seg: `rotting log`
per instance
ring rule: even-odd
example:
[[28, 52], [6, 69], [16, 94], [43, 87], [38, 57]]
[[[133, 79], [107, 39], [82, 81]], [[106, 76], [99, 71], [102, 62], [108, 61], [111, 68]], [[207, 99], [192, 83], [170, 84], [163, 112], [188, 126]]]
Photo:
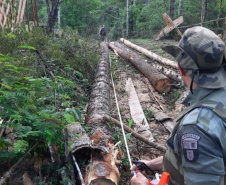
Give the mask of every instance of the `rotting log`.
[[132, 65], [136, 67], [149, 81], [156, 91], [161, 92], [159, 93], [171, 91], [170, 90], [170, 80], [166, 76], [159, 72], [149, 64], [140, 56], [134, 52], [129, 49], [124, 47], [124, 46], [117, 42], [110, 42], [109, 45], [110, 48], [114, 51], [121, 57], [130, 61]]
[[110, 72], [109, 51], [108, 47], [106, 43], [102, 42], [100, 45], [101, 49], [101, 56], [99, 65], [97, 71], [90, 98], [89, 104], [87, 109], [86, 124], [88, 126], [91, 128], [90, 134], [91, 145], [102, 150], [91, 150], [91, 158], [89, 166], [89, 171], [86, 175], [84, 179], [86, 184], [99, 185], [117, 185], [119, 181], [120, 174], [116, 165], [118, 164], [117, 155], [118, 157], [118, 150], [116, 150], [113, 141], [112, 134], [107, 126], [108, 125], [103, 124], [103, 116], [109, 114], [110, 108]]
[[156, 61], [161, 63], [162, 64], [167, 65], [175, 69], [177, 69], [177, 65], [176, 62], [170, 60], [166, 58], [160, 56], [150, 51], [149, 51], [146, 49], [136, 45], [127, 40], [123, 38], [121, 38], [120, 41], [125, 44], [125, 45], [142, 53], [148, 57]]
[[[131, 133], [132, 135], [133, 136], [142, 141], [150, 146], [151, 146], [163, 152], [167, 151], [166, 150], [166, 147], [159, 145], [151, 141], [144, 137], [140, 134], [139, 134], [129, 127], [125, 125], [123, 125], [125, 131]], [[104, 120], [108, 122], [112, 122], [113, 123], [117, 126], [121, 128], [121, 123], [117, 120], [113, 118], [106, 115], [105, 117], [104, 115]]]

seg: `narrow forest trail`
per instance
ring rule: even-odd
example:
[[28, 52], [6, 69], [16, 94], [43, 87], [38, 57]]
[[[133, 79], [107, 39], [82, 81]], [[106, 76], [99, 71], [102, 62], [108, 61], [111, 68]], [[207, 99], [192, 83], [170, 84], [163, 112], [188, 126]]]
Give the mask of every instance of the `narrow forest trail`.
[[[169, 117], [165, 119], [168, 119], [172, 121], [174, 117], [182, 108], [180, 104], [181, 100], [186, 92], [183, 86], [179, 85], [175, 82], [171, 80], [172, 84], [170, 92], [166, 93], [159, 93], [154, 90], [148, 80], [136, 69], [127, 61], [117, 56], [112, 51], [110, 55], [111, 57], [112, 66], [111, 71], [113, 76], [120, 112], [122, 118], [122, 122], [126, 125], [133, 123], [131, 127], [133, 128], [134, 126], [131, 115], [128, 101], [129, 95], [126, 89], [126, 81], [131, 78], [144, 113], [154, 138], [154, 142], [159, 145], [166, 147], [166, 141], [170, 135], [170, 131], [161, 123], [162, 112]], [[156, 149], [131, 136], [130, 136], [128, 140], [128, 144], [130, 152], [131, 158], [135, 160], [143, 159], [148, 160], [152, 159], [159, 156], [163, 155], [163, 152]], [[151, 51], [163, 56], [164, 57], [168, 57], [161, 48], [164, 45], [172, 44], [172, 41], [158, 41], [152, 44], [143, 42], [139, 40], [136, 44], [147, 49], [151, 49]], [[120, 185], [129, 185], [131, 176], [129, 168], [128, 163], [123, 160], [121, 164], [121, 168], [119, 169], [121, 173], [121, 178]], [[112, 136], [122, 141], [121, 148], [124, 154], [124, 159], [128, 159], [125, 147], [123, 140], [121, 128], [115, 128], [115, 134]], [[116, 101], [113, 93], [113, 89], [111, 89], [111, 116], [118, 120], [119, 118], [116, 106]], [[150, 59], [144, 57], [149, 63], [154, 62]], [[117, 135], [121, 135], [119, 139]]]

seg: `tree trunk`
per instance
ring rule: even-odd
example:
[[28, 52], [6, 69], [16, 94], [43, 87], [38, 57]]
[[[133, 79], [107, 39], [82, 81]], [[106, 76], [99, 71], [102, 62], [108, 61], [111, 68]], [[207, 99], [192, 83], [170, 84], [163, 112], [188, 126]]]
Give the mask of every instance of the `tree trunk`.
[[129, 34], [129, 0], [127, 0], [126, 9], [127, 7], [126, 21], [126, 35], [128, 38]]
[[175, 4], [175, 0], [170, 0], [170, 16], [172, 20], [174, 20], [174, 16]]
[[53, 32], [53, 31], [55, 24], [58, 20], [58, 13], [61, 1], [62, 0], [51, 0], [51, 6], [50, 4], [50, 0], [46, 0], [47, 10], [48, 16], [47, 31], [49, 33]]
[[[127, 40], [126, 40], [123, 38], [121, 38], [120, 41], [129, 47], [138, 51], [150, 58], [164, 65], [170, 66], [171, 67], [175, 69], [177, 69], [177, 64], [173, 61], [170, 60], [166, 58], [164, 58], [146, 49], [136, 45]], [[165, 75], [170, 78], [178, 82], [181, 82], [181, 79], [179, 73], [175, 72], [175, 71], [161, 66], [157, 64], [151, 64], [153, 67], [157, 69], [157, 70]]]
[[205, 20], [206, 16], [206, 15], [207, 1], [205, 0], [201, 0], [201, 26]]
[[86, 124], [87, 126], [91, 127], [90, 137], [93, 146], [100, 148], [105, 148], [106, 150], [105, 152], [101, 152], [97, 150], [93, 150], [91, 159], [89, 167], [89, 173], [86, 175], [85, 180], [86, 184], [89, 184], [96, 185], [94, 184], [103, 185], [107, 184], [112, 185], [117, 185], [118, 183], [120, 174], [116, 165], [118, 161], [117, 160], [117, 156], [118, 152], [113, 144], [113, 138], [111, 137], [111, 133], [107, 127], [107, 125], [103, 125], [103, 119], [104, 115], [108, 115], [110, 108], [110, 76], [109, 51], [106, 43], [102, 42], [101, 47], [102, 54], [100, 62], [91, 94], [89, 104], [87, 109]]
[[120, 44], [116, 42], [110, 42], [109, 45], [110, 48], [123, 58], [128, 59], [131, 63], [133, 65], [147, 78], [154, 88], [157, 91], [161, 93], [170, 91], [170, 81], [167, 77], [160, 73], [154, 68], [153, 68], [144, 60], [140, 56], [128, 49], [124, 47]]
[[223, 39], [226, 43], [226, 19], [225, 17], [224, 26], [224, 31], [223, 35]]
[[145, 3], [147, 5], [149, 5], [150, 1], [151, 0], [146, 0]]
[[133, 0], [133, 5], [136, 5], [136, 0]]
[[182, 12], [183, 0], [179, 0], [178, 12], [178, 16], [182, 15]]
[[165, 65], [167, 65], [175, 69], [177, 69], [177, 65], [176, 62], [170, 60], [162, 57], [150, 51], [149, 51], [146, 49], [136, 45], [127, 40], [123, 38], [121, 38], [120, 41], [129, 47], [131, 47], [131, 48], [136, 50], [144, 54], [150, 58], [155, 60]]

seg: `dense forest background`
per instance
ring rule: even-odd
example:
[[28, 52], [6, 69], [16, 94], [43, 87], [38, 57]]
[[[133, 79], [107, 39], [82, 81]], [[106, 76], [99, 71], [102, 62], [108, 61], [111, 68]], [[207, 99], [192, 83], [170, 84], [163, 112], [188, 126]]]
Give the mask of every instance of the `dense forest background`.
[[[69, 155], [71, 146], [66, 146], [66, 125], [80, 123], [87, 132], [91, 131], [89, 126], [85, 125], [85, 114], [97, 67], [100, 59], [99, 36], [99, 29], [104, 24], [107, 29], [107, 40], [116, 40], [122, 37], [132, 39], [143, 39], [152, 40], [153, 36], [166, 26], [162, 14], [166, 12], [173, 20], [183, 15], [184, 21], [179, 27], [182, 33], [185, 29], [194, 25], [201, 25], [211, 29], [217, 34], [224, 34], [225, 28], [226, 0], [36, 0], [39, 26], [35, 22], [31, 7], [31, 1], [27, 1], [29, 10], [25, 14], [25, 21], [21, 24], [16, 25], [13, 29], [5, 27], [0, 30], [0, 133], [0, 178], [0, 184], [21, 184], [21, 176], [27, 171], [35, 184], [73, 184], [73, 169]], [[177, 31], [172, 31], [164, 37], [178, 40]], [[122, 139], [117, 134], [113, 136], [116, 142]], [[30, 22], [31, 30], [28, 32], [27, 14]], [[121, 165], [129, 165], [125, 156]], [[18, 167], [13, 165], [22, 160]], [[84, 164], [80, 163], [82, 169]]]
[[[89, 36], [95, 36], [98, 32], [99, 27], [104, 24], [109, 30], [109, 39], [115, 39], [124, 36], [131, 37], [150, 38], [160, 30], [166, 26], [162, 18], [163, 13], [166, 12], [171, 18], [173, 20], [182, 15], [184, 18], [184, 22], [181, 26], [190, 26], [194, 24], [202, 25], [203, 22], [208, 22], [203, 24], [203, 26], [211, 28], [214, 32], [221, 33], [223, 32], [224, 19], [220, 19], [226, 16], [226, 2], [222, 0], [199, 0], [195, 1], [189, 0], [115, 0], [84, 0], [82, 1], [69, 0], [65, 1], [62, 1], [60, 7], [60, 21], [58, 26], [63, 27], [69, 26], [78, 30], [79, 33], [86, 37]], [[46, 25], [47, 19], [45, 0], [38, 1], [40, 22]]]

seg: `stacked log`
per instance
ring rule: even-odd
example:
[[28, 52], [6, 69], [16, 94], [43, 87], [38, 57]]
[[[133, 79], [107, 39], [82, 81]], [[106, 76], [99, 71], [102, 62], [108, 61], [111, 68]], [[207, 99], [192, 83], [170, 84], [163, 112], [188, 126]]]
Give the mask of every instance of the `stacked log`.
[[134, 52], [124, 47], [124, 46], [117, 42], [110, 42], [108, 45], [116, 54], [123, 58], [128, 60], [134, 66], [147, 78], [156, 91], [161, 92], [159, 93], [171, 91], [170, 90], [170, 80], [166, 76], [159, 72], [153, 67], [149, 64], [140, 56]]
[[[146, 49], [134, 44], [131, 42], [123, 38], [121, 38], [120, 41], [127, 46], [139, 52], [140, 52], [149, 58], [153, 60], [158, 62], [159, 64], [155, 63], [157, 64], [152, 63], [151, 65], [155, 68], [160, 72], [167, 76], [168, 77], [174, 80], [174, 81], [181, 82], [181, 78], [178, 72], [175, 72], [176, 69], [177, 71], [177, 66], [176, 62], [170, 60], [166, 58], [160, 56]], [[173, 68], [174, 70], [170, 69]], [[163, 65], [158, 65], [161, 64]], [[166, 66], [168, 67], [165, 67]]]
[[150, 58], [159, 62], [165, 65], [171, 66], [172, 68], [177, 69], [177, 64], [173, 61], [170, 60], [166, 58], [164, 58], [150, 51], [149, 51], [146, 49], [136, 45], [127, 40], [123, 38], [121, 38], [120, 41], [131, 48], [136, 50], [144, 54]]

